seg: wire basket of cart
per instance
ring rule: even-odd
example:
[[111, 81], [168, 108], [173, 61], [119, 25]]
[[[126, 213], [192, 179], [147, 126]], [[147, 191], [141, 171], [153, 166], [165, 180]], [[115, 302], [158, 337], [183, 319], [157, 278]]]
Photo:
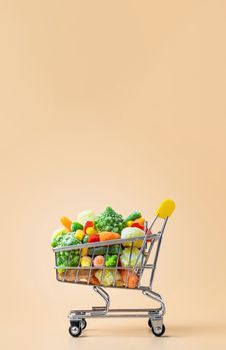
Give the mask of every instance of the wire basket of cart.
[[[53, 248], [55, 259], [56, 278], [59, 282], [92, 286], [94, 291], [98, 293], [104, 300], [105, 304], [103, 307], [94, 307], [89, 310], [74, 310], [69, 313], [70, 326], [69, 331], [72, 336], [78, 337], [86, 326], [86, 319], [93, 317], [147, 317], [149, 326], [155, 336], [161, 336], [166, 331], [162, 320], [165, 313], [165, 305], [160, 294], [154, 292], [152, 287], [161, 244], [164, 231], [169, 217], [175, 208], [175, 203], [171, 200], [165, 200], [158, 210], [154, 219], [150, 225], [145, 220], [143, 234], [136, 237], [115, 239], [90, 243], [84, 243]], [[128, 290], [139, 290], [145, 295], [158, 302], [160, 306], [154, 309], [110, 309], [110, 298], [105, 288], [116, 288]], [[155, 226], [160, 225], [159, 229], [155, 233]], [[144, 278], [144, 275], [149, 277]]]

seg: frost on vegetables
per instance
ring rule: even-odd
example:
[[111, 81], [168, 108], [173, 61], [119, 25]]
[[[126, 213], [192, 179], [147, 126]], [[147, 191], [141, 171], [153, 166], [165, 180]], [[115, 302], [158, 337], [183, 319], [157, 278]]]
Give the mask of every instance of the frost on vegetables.
[[57, 252], [57, 267], [60, 267], [57, 269], [59, 273], [64, 272], [66, 267], [77, 267], [79, 263], [79, 257], [78, 252], [77, 250], [74, 250], [70, 251], [65, 251]]
[[[116, 286], [123, 286], [123, 281], [120, 273], [116, 270], [116, 273], [115, 270], [107, 269], [109, 270], [98, 270], [95, 272], [95, 276], [99, 282], [100, 283], [104, 286], [107, 287], [111, 286], [114, 284], [114, 280]], [[103, 278], [102, 276], [103, 273]]]
[[94, 221], [94, 220], [96, 216], [94, 212], [95, 211], [88, 209], [90, 210], [86, 210], [79, 213], [77, 217], [77, 221], [84, 226], [85, 226], [86, 222], [89, 221]]
[[[138, 257], [139, 252], [140, 252], [138, 248], [134, 247], [132, 250], [131, 247], [126, 247], [128, 248], [123, 249], [122, 253], [120, 256], [120, 261], [122, 266], [125, 267], [131, 266], [132, 267], [134, 266]], [[137, 266], [140, 266], [141, 264], [141, 256], [140, 256], [137, 262]]]
[[67, 229], [64, 228], [62, 229], [63, 228], [56, 230], [53, 234], [51, 242], [51, 245], [52, 247], [56, 247], [60, 245], [61, 240], [62, 240], [64, 235], [68, 232]]
[[[66, 267], [74, 267], [78, 266], [79, 262], [79, 250], [72, 250], [70, 251], [61, 251], [56, 253], [57, 266], [59, 266], [58, 271], [59, 273], [64, 272]], [[54, 241], [55, 247], [59, 247], [75, 245], [80, 244], [80, 241], [78, 240], [74, 237], [74, 233], [70, 232], [64, 233], [66, 232], [62, 232], [61, 234], [56, 237], [57, 241], [56, 240]]]
[[111, 207], [107, 207], [104, 212], [99, 215], [94, 221], [95, 227], [96, 228], [98, 232], [105, 231], [119, 233], [121, 233], [122, 230], [125, 225], [122, 215], [115, 212]]
[[[123, 229], [121, 233], [121, 238], [124, 239], [140, 237], [144, 237], [144, 231], [139, 228], [135, 227], [127, 227]], [[134, 241], [134, 246], [140, 248], [142, 245], [142, 240], [137, 240], [139, 241]], [[125, 242], [121, 244], [124, 246], [131, 246], [132, 243], [130, 242]]]
[[[56, 252], [56, 266], [58, 273], [59, 279], [70, 281], [79, 281], [84, 280], [92, 284], [101, 284], [106, 287], [109, 286], [122, 286], [126, 285], [129, 289], [138, 287], [139, 277], [131, 271], [137, 261], [137, 266], [141, 266], [142, 255], [138, 258], [144, 235], [144, 224], [145, 220], [138, 211], [131, 213], [125, 220], [121, 214], [114, 211], [111, 207], [108, 207], [97, 217], [93, 210], [86, 210], [78, 214], [76, 220], [72, 221], [66, 217], [60, 218], [64, 228], [59, 229], [53, 233], [51, 244], [54, 249], [55, 248], [85, 244], [85, 246], [81, 246], [77, 249], [68, 250]], [[132, 238], [139, 238], [133, 244], [130, 242], [117, 243], [116, 240], [112, 246], [109, 241], [120, 239], [130, 239]], [[77, 269], [78, 265], [81, 268]], [[118, 270], [117, 266], [121, 267]]]

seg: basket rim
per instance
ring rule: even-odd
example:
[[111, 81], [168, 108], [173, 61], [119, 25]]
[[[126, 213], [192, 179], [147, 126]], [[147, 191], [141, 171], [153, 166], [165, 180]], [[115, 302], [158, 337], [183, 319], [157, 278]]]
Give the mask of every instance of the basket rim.
[[103, 246], [116, 245], [126, 243], [132, 243], [136, 241], [144, 241], [144, 238], [149, 239], [152, 241], [160, 238], [160, 234], [159, 233], [155, 234], [149, 233], [145, 235], [137, 237], [121, 239], [112, 240], [95, 242], [96, 243], [84, 243], [76, 245], [67, 246], [59, 247], [52, 248], [52, 249], [54, 253], [62, 251], [79, 250], [77, 249], [86, 248], [99, 247]]

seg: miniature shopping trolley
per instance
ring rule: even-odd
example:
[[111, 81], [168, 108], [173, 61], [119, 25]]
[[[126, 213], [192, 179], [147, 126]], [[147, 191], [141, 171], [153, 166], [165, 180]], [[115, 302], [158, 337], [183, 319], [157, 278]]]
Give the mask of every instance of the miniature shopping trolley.
[[[148, 317], [148, 325], [151, 329], [154, 335], [158, 337], [163, 335], [165, 331], [165, 327], [163, 323], [163, 317], [165, 313], [165, 305], [161, 296], [157, 293], [153, 291], [153, 281], [163, 235], [168, 220], [175, 208], [173, 200], [167, 199], [161, 205], [157, 211], [154, 219], [150, 225], [145, 221], [144, 236], [125, 239], [120, 239], [90, 243], [80, 244], [72, 246], [66, 246], [53, 248], [55, 255], [55, 264], [57, 281], [92, 286], [94, 291], [98, 293], [104, 300], [106, 306], [100, 307], [94, 307], [89, 310], [74, 310], [70, 312], [68, 316], [70, 321], [69, 333], [74, 337], [80, 336], [87, 324], [86, 319], [94, 317], [98, 318], [105, 317]], [[159, 307], [155, 308], [135, 309], [110, 309], [110, 299], [109, 295], [106, 291], [107, 288], [117, 288], [129, 290], [138, 290], [148, 297], [159, 303]], [[80, 261], [85, 254], [88, 254], [92, 260], [103, 250], [107, 256], [112, 250], [117, 256], [115, 267], [100, 266], [102, 267], [90, 266], [81, 266]], [[78, 261], [77, 266], [59, 266], [58, 259], [61, 254], [67, 254], [68, 262], [74, 260], [70, 258], [76, 256]], [[127, 266], [121, 266], [120, 258], [122, 251], [125, 246], [129, 254]], [[135, 261], [131, 262], [134, 249], [139, 247], [139, 252], [136, 257]], [[109, 274], [111, 278], [110, 282], [106, 283], [105, 278]], [[131, 279], [135, 276], [135, 284], [131, 284]], [[99, 279], [96, 278], [98, 269]]]

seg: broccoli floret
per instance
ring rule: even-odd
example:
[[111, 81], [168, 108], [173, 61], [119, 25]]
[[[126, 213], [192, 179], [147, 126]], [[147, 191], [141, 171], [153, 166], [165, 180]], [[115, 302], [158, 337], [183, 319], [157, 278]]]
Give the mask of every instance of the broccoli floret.
[[122, 229], [126, 226], [125, 225], [122, 215], [115, 212], [111, 207], [107, 207], [106, 210], [97, 217], [94, 222], [95, 226], [98, 232], [107, 231], [119, 233], [121, 233]]
[[108, 267], [115, 267], [117, 263], [117, 255], [105, 255], [105, 266]]
[[62, 240], [61, 240], [59, 245], [62, 246], [68, 246], [80, 244], [80, 241], [74, 237], [74, 233], [73, 232], [69, 232], [63, 236]]
[[[57, 270], [60, 272], [65, 272], [64, 268], [67, 267], [74, 267], [78, 266], [79, 260], [79, 249], [77, 250], [65, 251], [57, 252], [57, 266], [60, 266], [60, 269]], [[74, 233], [68, 232], [68, 233], [61, 236], [61, 239], [58, 239], [57, 246], [58, 247], [68, 246], [80, 244], [80, 241], [78, 240], [74, 237]]]
[[60, 246], [63, 239], [63, 234], [61, 235], [59, 235], [55, 237], [54, 236], [51, 243], [52, 247], [55, 247]]

